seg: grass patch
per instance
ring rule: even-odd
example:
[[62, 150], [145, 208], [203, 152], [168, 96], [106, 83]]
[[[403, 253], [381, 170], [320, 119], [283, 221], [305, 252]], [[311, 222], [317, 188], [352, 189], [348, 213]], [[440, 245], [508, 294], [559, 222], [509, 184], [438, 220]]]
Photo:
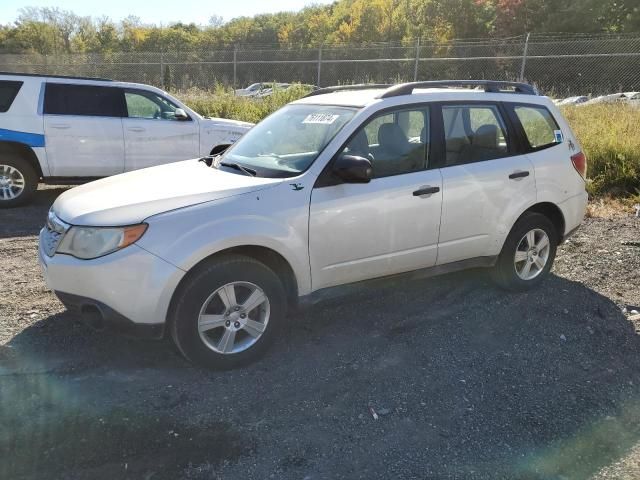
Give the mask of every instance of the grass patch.
[[595, 196], [609, 195], [627, 197], [640, 195], [640, 108], [622, 104], [611, 104], [607, 105], [593, 105], [569, 107], [562, 109], [564, 114], [582, 145], [588, 161], [589, 192]]
[[256, 123], [283, 106], [302, 97], [311, 91], [310, 87], [299, 85], [295, 85], [285, 90], [275, 90], [272, 95], [259, 98], [255, 98], [235, 96], [233, 90], [219, 86], [210, 91], [198, 89], [192, 89], [175, 93], [177, 97], [197, 112], [205, 116], [225, 118]]
[[[640, 108], [630, 106], [623, 104], [594, 105], [566, 107], [562, 110], [582, 145], [588, 159], [588, 190], [592, 196], [601, 197], [606, 195], [640, 200]], [[219, 87], [209, 90], [192, 89], [175, 93], [179, 98], [202, 115], [240, 120], [256, 123], [284, 105], [301, 97], [310, 91], [309, 87], [295, 85], [287, 90], [277, 90], [270, 96], [260, 98], [236, 97], [231, 89]]]

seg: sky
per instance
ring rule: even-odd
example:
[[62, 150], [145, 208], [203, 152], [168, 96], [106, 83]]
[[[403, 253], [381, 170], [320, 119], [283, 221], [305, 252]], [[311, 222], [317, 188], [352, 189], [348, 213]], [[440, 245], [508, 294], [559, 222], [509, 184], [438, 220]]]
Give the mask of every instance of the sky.
[[282, 11], [295, 11], [314, 4], [330, 4], [333, 0], [211, 0], [207, 1], [197, 0], [175, 0], [171, 1], [163, 0], [152, 1], [148, 0], [108, 0], [99, 2], [94, 0], [0, 0], [0, 24], [7, 24], [13, 22], [18, 15], [18, 10], [26, 6], [39, 7], [57, 7], [65, 10], [69, 10], [79, 15], [97, 17], [105, 15], [116, 21], [131, 15], [139, 17], [143, 23], [152, 23], [165, 25], [181, 21], [185, 23], [207, 24], [209, 19], [213, 15], [221, 16], [226, 21], [239, 16], [251, 16], [261, 13], [272, 13]]

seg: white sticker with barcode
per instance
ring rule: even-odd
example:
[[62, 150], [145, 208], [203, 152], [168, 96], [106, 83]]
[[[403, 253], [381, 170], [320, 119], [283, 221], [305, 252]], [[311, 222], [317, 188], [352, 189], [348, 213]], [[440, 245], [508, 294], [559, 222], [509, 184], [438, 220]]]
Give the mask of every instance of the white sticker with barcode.
[[318, 113], [314, 113], [308, 115], [303, 121], [302, 123], [307, 124], [332, 124], [340, 116], [335, 114]]

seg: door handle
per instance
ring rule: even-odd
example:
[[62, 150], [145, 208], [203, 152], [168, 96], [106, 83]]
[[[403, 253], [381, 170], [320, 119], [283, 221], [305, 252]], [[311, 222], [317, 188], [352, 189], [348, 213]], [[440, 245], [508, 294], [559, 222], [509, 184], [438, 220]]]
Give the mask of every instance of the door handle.
[[137, 132], [141, 132], [145, 131], [145, 128], [141, 127], [128, 127], [129, 132], [130, 131]]
[[413, 196], [417, 196], [430, 195], [436, 193], [440, 191], [440, 187], [425, 186], [413, 192]]
[[509, 179], [515, 179], [524, 178], [530, 175], [530, 172], [528, 171], [522, 171], [520, 172], [516, 172], [509, 175]]
[[61, 124], [57, 123], [59, 124], [53, 124], [49, 125], [53, 128], [58, 129], [69, 129], [70, 127], [70, 125], [68, 124]]

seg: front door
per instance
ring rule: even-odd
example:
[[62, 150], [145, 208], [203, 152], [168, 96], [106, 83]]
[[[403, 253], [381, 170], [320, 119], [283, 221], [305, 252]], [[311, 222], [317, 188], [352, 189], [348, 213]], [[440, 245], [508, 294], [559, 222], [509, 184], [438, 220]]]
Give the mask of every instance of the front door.
[[310, 258], [313, 290], [321, 288], [414, 270], [434, 265], [437, 257], [437, 245], [442, 197], [442, 181], [439, 169], [428, 169], [430, 111], [425, 108], [387, 112], [368, 121], [349, 141], [342, 152], [370, 158], [374, 177], [369, 184], [317, 184], [312, 193], [310, 209]]
[[162, 96], [150, 91], [135, 89], [126, 89], [124, 94], [126, 99], [127, 115], [123, 120], [126, 159], [125, 164], [125, 170], [129, 171], [161, 164], [194, 158], [199, 155], [199, 133], [197, 121], [191, 118], [183, 119], [176, 118], [174, 114], [177, 106]]

